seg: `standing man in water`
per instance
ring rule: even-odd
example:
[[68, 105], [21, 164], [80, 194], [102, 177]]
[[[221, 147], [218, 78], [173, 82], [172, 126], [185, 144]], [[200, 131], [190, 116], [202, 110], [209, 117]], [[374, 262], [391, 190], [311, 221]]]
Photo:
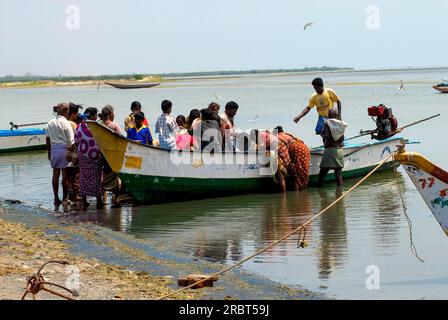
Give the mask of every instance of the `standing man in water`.
[[[69, 176], [67, 167], [69, 163], [66, 159], [67, 146], [71, 146], [75, 143], [74, 136], [74, 132], [68, 120], [69, 107], [69, 103], [59, 103], [55, 109], [57, 110], [57, 116], [49, 121], [47, 127], [47, 136], [46, 141], [48, 153], [48, 159], [50, 160], [53, 173], [52, 183], [54, 195], [54, 204], [57, 206], [61, 204], [66, 205], [68, 200]], [[62, 178], [63, 200], [61, 201], [58, 194], [59, 192], [59, 178], [62, 170]]]
[[324, 121], [328, 118], [329, 110], [333, 109], [336, 102], [337, 106], [337, 119], [341, 120], [341, 113], [342, 105], [340, 100], [333, 89], [328, 88], [324, 88], [324, 84], [322, 78], [316, 78], [311, 82], [316, 92], [311, 97], [309, 101], [308, 105], [298, 116], [294, 118], [294, 122], [297, 123], [306, 115], [307, 115], [312, 108], [316, 107], [319, 116], [315, 130], [317, 135], [321, 135], [323, 131], [324, 127]]

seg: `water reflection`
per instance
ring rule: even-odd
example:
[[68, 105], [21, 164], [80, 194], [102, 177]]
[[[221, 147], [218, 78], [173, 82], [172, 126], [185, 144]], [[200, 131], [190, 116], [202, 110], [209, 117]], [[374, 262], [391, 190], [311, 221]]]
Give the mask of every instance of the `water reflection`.
[[[335, 268], [341, 268], [346, 260], [348, 254], [347, 251], [348, 242], [347, 237], [347, 232], [345, 198], [344, 198], [320, 217], [319, 224], [319, 244], [317, 250], [319, 274], [319, 279], [328, 279]], [[320, 198], [321, 209], [326, 207], [342, 195], [343, 189], [339, 187], [335, 189], [323, 188], [318, 189], [318, 193]]]
[[374, 227], [372, 230], [372, 234], [375, 242], [384, 254], [391, 254], [391, 248], [398, 247], [400, 240], [399, 227], [403, 222], [403, 208], [397, 187], [397, 183], [401, 184], [401, 189], [405, 197], [408, 192], [402, 172], [397, 174], [391, 172], [378, 175], [370, 186], [371, 190], [375, 191], [372, 195], [371, 200], [372, 204], [370, 209], [372, 213], [371, 223]]

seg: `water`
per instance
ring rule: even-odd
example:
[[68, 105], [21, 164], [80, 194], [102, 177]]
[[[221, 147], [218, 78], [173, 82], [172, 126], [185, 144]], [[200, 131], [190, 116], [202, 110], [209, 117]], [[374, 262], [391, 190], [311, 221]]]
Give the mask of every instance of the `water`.
[[[307, 232], [308, 248], [297, 249], [297, 235], [243, 265], [247, 269], [284, 284], [298, 285], [339, 298], [382, 299], [394, 299], [447, 298], [448, 274], [443, 267], [447, 262], [448, 240], [442, 231], [405, 173], [399, 168], [398, 177], [392, 172], [377, 174], [326, 214], [314, 221]], [[151, 206], [129, 207], [81, 216], [85, 220], [94, 219], [117, 231], [131, 233], [137, 237], [150, 239], [171, 252], [187, 255], [194, 259], [205, 259], [229, 264], [238, 261], [294, 229], [334, 200], [341, 191], [330, 185], [323, 189], [309, 189], [301, 193], [261, 195], [247, 195]], [[241, 128], [250, 128], [254, 124], [248, 121], [258, 115], [256, 126], [260, 128], [271, 128], [278, 124], [305, 140], [311, 146], [321, 143], [313, 133], [315, 115], [313, 111], [296, 126], [291, 119], [304, 108], [312, 91], [308, 83], [316, 74], [296, 75], [282, 75], [233, 77], [224, 79], [185, 80], [181, 83], [169, 83], [163, 87], [146, 90], [124, 91], [102, 87], [97, 91], [96, 87], [0, 90], [1, 127], [6, 128], [9, 122], [37, 122], [47, 120], [51, 115], [51, 106], [60, 101], [69, 100], [99, 107], [108, 103], [116, 107], [117, 119], [121, 123], [133, 100], [141, 101], [148, 118], [152, 124], [159, 113], [160, 101], [167, 98], [174, 102], [174, 114], [187, 113], [191, 107], [204, 107], [218, 95], [220, 103], [233, 99], [241, 104], [236, 123]], [[420, 152], [443, 167], [448, 168], [448, 155], [444, 147], [445, 139], [443, 126], [447, 119], [448, 95], [438, 94], [430, 86], [445, 77], [448, 70], [434, 70], [354, 73], [350, 72], [323, 74], [324, 80], [340, 95], [343, 105], [343, 119], [349, 123], [347, 136], [356, 135], [360, 129], [370, 129], [374, 123], [367, 117], [367, 107], [381, 102], [392, 108], [401, 125], [441, 112], [441, 117], [407, 129], [404, 136], [412, 140], [419, 140], [421, 144], [408, 146], [409, 150]], [[50, 181], [51, 172], [45, 152], [0, 156], [1, 197], [19, 199], [33, 205], [51, 208], [52, 199]], [[421, 263], [411, 254], [409, 246], [409, 231], [396, 186], [396, 178], [403, 186], [403, 195], [413, 226], [413, 236], [419, 253], [426, 262]], [[367, 290], [366, 285], [368, 266], [378, 266], [380, 273], [380, 290]], [[404, 80], [406, 89], [402, 94], [396, 93], [400, 80]], [[357, 181], [347, 180], [344, 188], [347, 189]]]

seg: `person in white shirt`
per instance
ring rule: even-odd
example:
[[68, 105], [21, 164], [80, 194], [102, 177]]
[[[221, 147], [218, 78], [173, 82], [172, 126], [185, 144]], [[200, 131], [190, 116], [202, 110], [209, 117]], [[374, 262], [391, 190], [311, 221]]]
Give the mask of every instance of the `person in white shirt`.
[[[68, 194], [69, 180], [67, 167], [69, 163], [66, 159], [67, 147], [74, 145], [74, 133], [72, 127], [67, 119], [69, 110], [69, 103], [61, 103], [56, 107], [57, 113], [56, 118], [50, 120], [47, 125], [47, 138], [46, 138], [48, 154], [48, 158], [53, 169], [53, 174], [52, 183], [54, 195], [54, 204], [57, 206], [61, 204], [66, 204], [68, 200]], [[62, 178], [63, 198], [61, 202], [59, 196], [59, 178], [62, 170]]]

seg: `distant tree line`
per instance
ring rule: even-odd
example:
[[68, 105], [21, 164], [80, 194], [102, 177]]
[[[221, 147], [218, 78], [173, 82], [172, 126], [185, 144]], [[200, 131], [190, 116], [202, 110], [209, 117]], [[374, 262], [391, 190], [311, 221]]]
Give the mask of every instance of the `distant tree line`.
[[191, 72], [175, 73], [165, 73], [156, 75], [152, 74], [132, 74], [110, 75], [80, 76], [67, 76], [59, 75], [47, 76], [33, 75], [30, 73], [20, 76], [8, 75], [0, 78], [0, 83], [19, 82], [29, 82], [50, 81], [54, 82], [87, 81], [118, 80], [142, 80], [147, 77], [156, 77], [160, 78], [181, 77], [210, 76], [260, 74], [281, 73], [302, 72], [325, 71], [330, 71], [353, 70], [353, 68], [347, 67], [333, 67], [324, 66], [320, 67], [307, 67], [299, 69], [274, 69], [256, 70], [222, 71]]
[[354, 68], [348, 67], [332, 67], [324, 66], [322, 67], [308, 67], [297, 69], [272, 69], [250, 70], [217, 71], [201, 72], [175, 73], [164, 73], [160, 75], [163, 77], [178, 77], [201, 76], [209, 76], [232, 75], [236, 75], [259, 74], [282, 73], [304, 72], [327, 71], [331, 71], [354, 70]]

